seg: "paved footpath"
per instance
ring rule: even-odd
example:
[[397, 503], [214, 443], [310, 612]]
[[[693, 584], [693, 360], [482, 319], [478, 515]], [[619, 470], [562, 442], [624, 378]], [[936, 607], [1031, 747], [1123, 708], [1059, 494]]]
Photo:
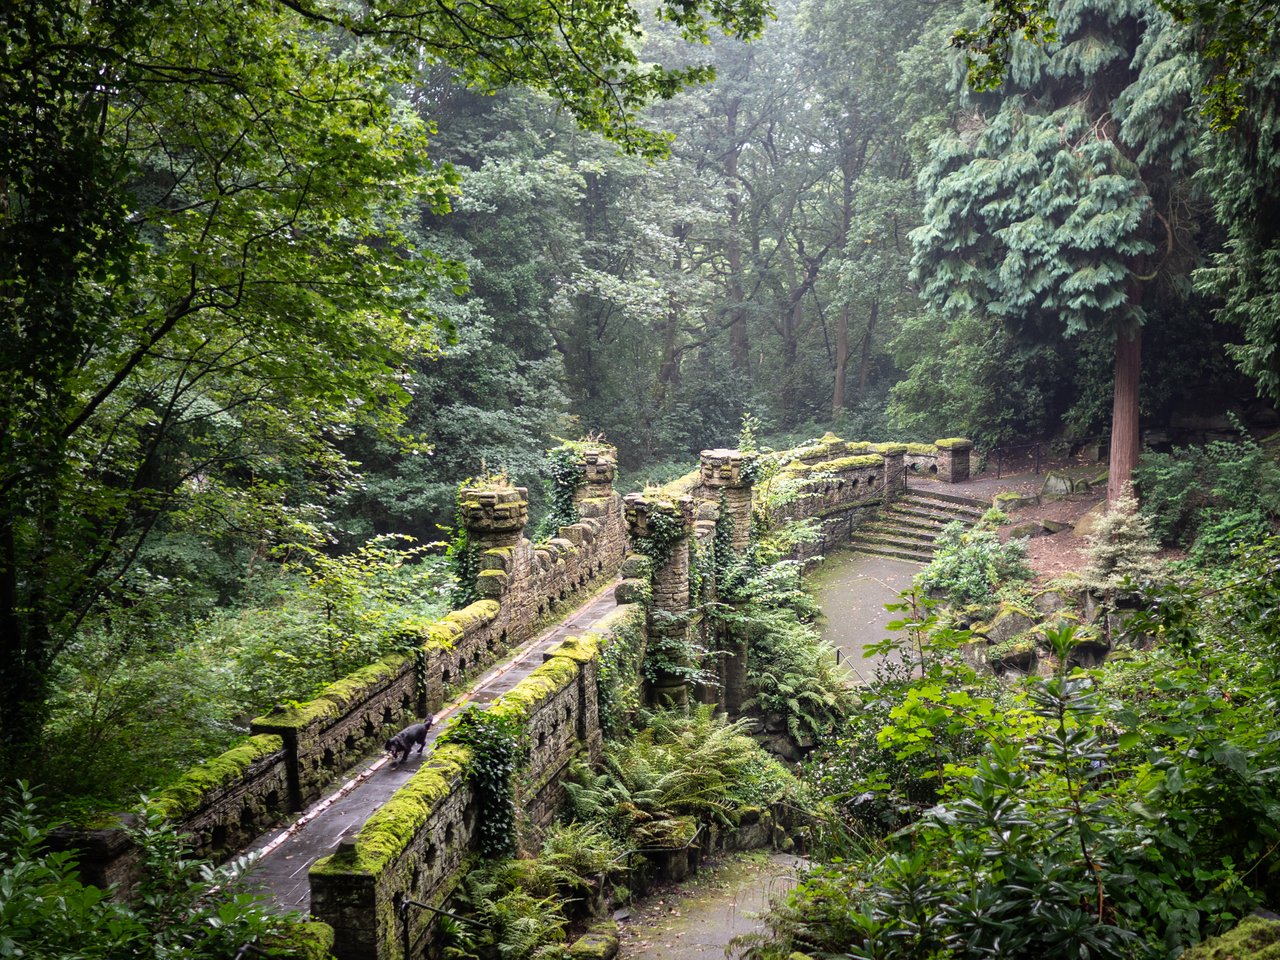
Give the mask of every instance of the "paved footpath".
[[761, 916], [794, 885], [805, 861], [793, 856], [758, 852], [734, 855], [716, 864], [704, 865], [698, 876], [678, 887], [659, 890], [637, 902], [622, 923], [619, 960], [723, 960], [733, 954], [731, 941], [737, 937], [765, 932]]
[[[417, 771], [429, 749], [421, 756], [415, 752], [403, 766], [392, 768], [385, 754], [362, 768], [335, 792], [311, 805], [291, 826], [263, 838], [250, 850], [261, 857], [245, 884], [269, 897], [273, 905], [283, 911], [308, 911], [310, 903], [308, 869], [315, 860], [332, 853], [343, 839], [356, 833], [371, 814], [381, 807]], [[545, 630], [480, 677], [469, 690], [434, 715], [434, 725], [428, 735], [428, 747], [437, 737], [448, 719], [468, 703], [487, 704], [506, 693], [543, 663], [543, 654], [568, 637], [588, 631], [615, 608], [614, 584], [610, 584], [556, 625]]]

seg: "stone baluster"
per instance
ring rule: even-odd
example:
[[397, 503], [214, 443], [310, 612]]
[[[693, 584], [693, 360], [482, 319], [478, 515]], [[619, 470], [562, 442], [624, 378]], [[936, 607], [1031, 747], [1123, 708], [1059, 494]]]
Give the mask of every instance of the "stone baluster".
[[585, 449], [579, 455], [578, 462], [583, 478], [582, 483], [574, 490], [574, 502], [580, 516], [584, 518], [601, 517], [607, 511], [614, 492], [612, 484], [615, 478], [617, 466], [616, 448], [605, 444]]
[[875, 448], [881, 455], [883, 459], [883, 482], [884, 490], [883, 499], [887, 502], [896, 498], [906, 489], [906, 478], [904, 458], [908, 448], [906, 444], [886, 443]]

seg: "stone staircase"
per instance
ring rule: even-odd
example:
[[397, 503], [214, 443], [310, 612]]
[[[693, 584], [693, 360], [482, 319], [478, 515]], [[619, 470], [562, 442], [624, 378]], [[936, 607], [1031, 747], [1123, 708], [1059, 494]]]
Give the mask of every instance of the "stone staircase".
[[925, 563], [932, 560], [936, 535], [948, 523], [959, 521], [967, 527], [972, 526], [982, 515], [989, 505], [985, 502], [949, 493], [936, 492], [927, 488], [911, 487], [905, 494], [880, 512], [876, 520], [854, 530], [850, 543], [853, 550], [863, 553]]

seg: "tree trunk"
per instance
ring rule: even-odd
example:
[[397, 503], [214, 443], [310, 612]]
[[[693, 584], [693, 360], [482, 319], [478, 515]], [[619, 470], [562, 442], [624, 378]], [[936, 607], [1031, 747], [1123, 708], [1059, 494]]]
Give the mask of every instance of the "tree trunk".
[[1108, 493], [1108, 501], [1115, 501], [1130, 483], [1140, 452], [1139, 415], [1139, 401], [1142, 329], [1139, 325], [1131, 332], [1118, 332], [1115, 341], [1114, 364], [1114, 393]]
[[840, 309], [837, 325], [834, 370], [834, 379], [832, 403], [832, 417], [833, 421], [839, 418], [845, 404], [846, 369], [849, 351], [848, 329], [849, 325], [849, 308], [847, 304]]
[[729, 100], [726, 110], [726, 131], [729, 146], [725, 161], [725, 177], [729, 185], [727, 197], [728, 211], [728, 230], [726, 250], [729, 272], [728, 281], [730, 305], [729, 341], [731, 362], [734, 370], [743, 373], [749, 373], [750, 348], [742, 278], [742, 257], [740, 233], [742, 203], [738, 180], [738, 161], [741, 148], [737, 133], [738, 100]]
[[862, 340], [858, 374], [858, 393], [859, 397], [865, 396], [869, 380], [869, 372], [871, 351], [873, 340], [873, 334], [878, 320], [879, 300], [872, 300], [867, 322], [867, 326]]

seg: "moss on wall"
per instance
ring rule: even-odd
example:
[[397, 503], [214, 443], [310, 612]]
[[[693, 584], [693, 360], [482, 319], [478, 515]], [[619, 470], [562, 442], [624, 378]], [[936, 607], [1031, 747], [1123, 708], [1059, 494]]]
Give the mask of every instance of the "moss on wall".
[[290, 706], [279, 706], [266, 715], [254, 719], [252, 724], [273, 729], [288, 727], [302, 729], [316, 722], [340, 717], [349, 704], [361, 698], [369, 687], [394, 679], [411, 659], [408, 654], [392, 654], [327, 686], [311, 701]]
[[943, 438], [935, 441], [934, 445], [940, 450], [963, 450], [973, 448], [973, 442], [966, 438]]
[[880, 468], [883, 464], [883, 457], [877, 454], [850, 456], [814, 464], [812, 469], [816, 472], [838, 472], [855, 469], [872, 468]]
[[456, 784], [463, 779], [471, 754], [470, 749], [460, 744], [437, 745], [416, 773], [380, 808], [367, 820], [357, 835], [353, 846], [316, 862], [311, 868], [311, 873], [343, 875], [357, 873], [376, 875], [401, 854], [442, 801], [449, 797]]
[[283, 739], [278, 735], [260, 734], [216, 757], [187, 771], [181, 778], [158, 795], [156, 802], [167, 818], [176, 819], [192, 814], [201, 808], [210, 793], [243, 778], [246, 772], [253, 763], [283, 749]]
[[285, 925], [279, 933], [268, 938], [264, 943], [264, 955], [277, 960], [330, 960], [335, 938], [334, 929], [327, 924], [317, 921], [303, 921]]

